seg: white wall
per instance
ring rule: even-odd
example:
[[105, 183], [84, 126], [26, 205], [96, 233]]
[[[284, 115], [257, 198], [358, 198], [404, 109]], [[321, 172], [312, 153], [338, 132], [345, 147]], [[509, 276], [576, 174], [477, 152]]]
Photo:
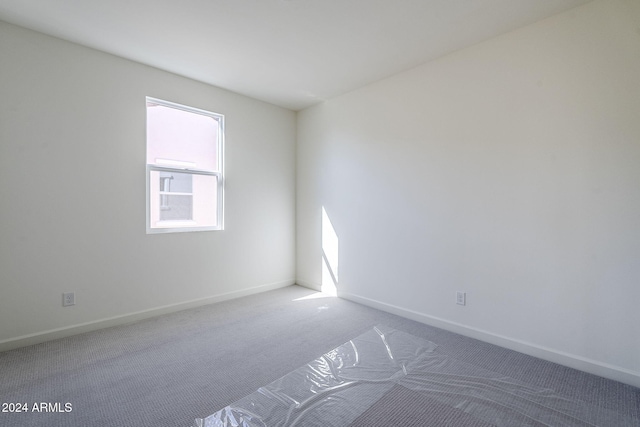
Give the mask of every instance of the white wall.
[[[6, 348], [167, 311], [294, 283], [295, 273], [295, 113], [181, 77], [0, 22], [0, 348]], [[226, 126], [226, 200], [225, 231], [145, 235], [145, 95], [225, 114]], [[76, 292], [77, 306], [62, 308], [62, 292]]]
[[[597, 1], [458, 52], [303, 111], [298, 115], [297, 282], [318, 288], [323, 282], [321, 220], [324, 207], [339, 242], [338, 292], [345, 297], [512, 348], [640, 386], [640, 342], [638, 338], [640, 286], [640, 2], [632, 0]], [[455, 290], [467, 291], [468, 306], [455, 305]]]

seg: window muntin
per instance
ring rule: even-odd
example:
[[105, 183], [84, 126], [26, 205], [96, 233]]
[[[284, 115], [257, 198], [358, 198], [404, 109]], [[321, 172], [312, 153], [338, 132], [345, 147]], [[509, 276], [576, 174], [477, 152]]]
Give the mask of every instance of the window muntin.
[[185, 231], [222, 230], [223, 196], [222, 154], [223, 142], [223, 116], [218, 114], [152, 98], [147, 98], [147, 233], [155, 233]]

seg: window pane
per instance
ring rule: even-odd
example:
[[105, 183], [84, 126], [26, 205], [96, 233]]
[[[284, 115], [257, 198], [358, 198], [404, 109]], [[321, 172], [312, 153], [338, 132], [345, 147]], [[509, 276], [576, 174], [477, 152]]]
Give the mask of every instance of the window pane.
[[217, 119], [213, 117], [153, 103], [148, 101], [147, 106], [147, 163], [168, 166], [181, 166], [203, 170], [218, 171], [218, 160], [217, 156], [219, 123]]
[[193, 197], [190, 195], [160, 195], [161, 204], [160, 208], [159, 217], [159, 221], [189, 221], [193, 219]]
[[197, 226], [216, 226], [218, 223], [218, 211], [217, 207], [218, 195], [218, 180], [217, 176], [207, 175], [193, 175], [193, 198], [194, 216], [193, 220], [197, 223]]
[[160, 171], [159, 176], [160, 192], [186, 193], [192, 193], [192, 174], [187, 173], [183, 173]]
[[214, 175], [203, 175], [195, 173], [151, 170], [149, 179], [150, 187], [150, 228], [215, 227], [218, 223], [218, 178]]

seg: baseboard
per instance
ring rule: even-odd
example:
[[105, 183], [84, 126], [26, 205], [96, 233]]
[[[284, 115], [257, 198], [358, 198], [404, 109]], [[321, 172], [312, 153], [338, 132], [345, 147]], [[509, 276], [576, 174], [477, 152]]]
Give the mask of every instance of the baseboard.
[[118, 316], [111, 317], [61, 328], [54, 329], [0, 341], [0, 351], [6, 351], [57, 339], [110, 327], [121, 325], [161, 315], [242, 297], [281, 288], [295, 284], [295, 279], [272, 283], [250, 288], [183, 302], [163, 306]]
[[623, 368], [545, 347], [520, 340], [500, 335], [418, 312], [364, 297], [339, 291], [338, 296], [342, 298], [425, 324], [453, 332], [516, 351], [565, 366], [637, 387], [640, 387], [640, 373]]
[[297, 279], [296, 282], [298, 285], [315, 291], [320, 292], [321, 292], [321, 286], [307, 282], [303, 280]]

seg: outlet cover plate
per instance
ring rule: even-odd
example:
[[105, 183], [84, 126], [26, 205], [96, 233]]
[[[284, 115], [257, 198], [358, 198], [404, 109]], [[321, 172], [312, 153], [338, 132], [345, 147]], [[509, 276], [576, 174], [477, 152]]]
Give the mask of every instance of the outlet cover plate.
[[67, 306], [71, 306], [75, 305], [75, 293], [71, 292], [69, 293], [63, 293], [63, 303], [62, 305], [66, 307]]

